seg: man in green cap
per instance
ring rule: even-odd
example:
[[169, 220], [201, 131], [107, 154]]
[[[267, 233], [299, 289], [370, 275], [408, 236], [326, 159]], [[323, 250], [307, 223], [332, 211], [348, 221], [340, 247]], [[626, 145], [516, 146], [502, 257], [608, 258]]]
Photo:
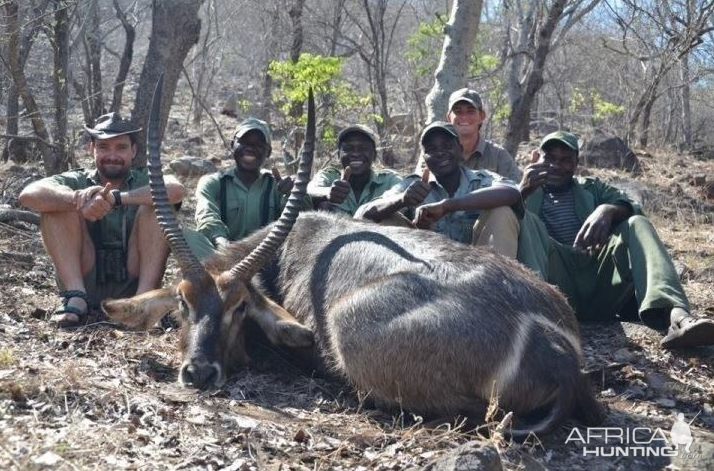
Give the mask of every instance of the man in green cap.
[[[520, 181], [522, 173], [512, 156], [502, 147], [484, 138], [481, 132], [483, 124], [488, 117], [481, 97], [475, 90], [468, 88], [462, 88], [453, 92], [449, 98], [446, 120], [453, 125], [459, 136], [459, 140], [464, 150], [464, 165], [473, 170], [482, 169], [494, 172], [515, 182]], [[417, 164], [417, 173], [421, 172], [425, 164], [421, 157]]]
[[[54, 265], [64, 304], [54, 311], [50, 321], [62, 327], [74, 326], [84, 322], [89, 308], [97, 306], [102, 299], [128, 297], [158, 288], [161, 282], [169, 249], [155, 215], [148, 185], [148, 175], [145, 169], [134, 169], [130, 166], [137, 151], [136, 133], [141, 130], [115, 112], [98, 117], [94, 127], [84, 127], [92, 139], [88, 149], [95, 161], [96, 170], [76, 169], [31, 183], [20, 194], [20, 203], [42, 214], [40, 228], [44, 244]], [[185, 189], [177, 180], [169, 176], [166, 180], [169, 200], [173, 203], [181, 202]]]
[[520, 188], [527, 209], [539, 217], [548, 235], [544, 247], [548, 262], [546, 280], [556, 285], [565, 293], [581, 320], [638, 319], [650, 327], [668, 331], [660, 343], [665, 348], [691, 347], [714, 344], [714, 320], [692, 316], [687, 298], [677, 276], [673, 263], [650, 221], [643, 216], [640, 208], [622, 192], [596, 178], [574, 177], [578, 162], [579, 147], [577, 137], [565, 131], [558, 131], [543, 137], [539, 152], [535, 151], [521, 181]]
[[519, 227], [517, 215], [512, 207], [518, 211], [520, 198], [516, 184], [488, 170], [472, 170], [463, 165], [463, 152], [456, 129], [451, 124], [438, 120], [425, 127], [421, 135], [422, 155], [429, 171], [420, 176], [416, 175], [408, 178], [371, 203], [362, 206], [356, 215], [379, 223], [398, 214], [418, 228], [431, 229], [459, 242], [490, 246], [497, 252], [512, 258], [516, 258]]
[[196, 187], [196, 231], [189, 230], [185, 231], [187, 242], [197, 257], [204, 258], [214, 253], [223, 246], [232, 241], [238, 240], [278, 218], [293, 186], [292, 177], [281, 178], [276, 168], [272, 171], [261, 168], [271, 153], [271, 136], [267, 123], [259, 119], [250, 117], [239, 123], [235, 131], [231, 144], [232, 155], [236, 165], [229, 169], [201, 177]]
[[364, 125], [351, 125], [342, 129], [338, 135], [338, 156], [341, 168], [333, 166], [325, 168], [317, 173], [308, 185], [307, 190], [316, 208], [325, 210], [338, 212], [352, 216], [360, 206], [369, 202], [380, 196], [386, 191], [402, 181], [402, 176], [391, 170], [373, 167], [377, 157], [376, 146], [376, 139], [373, 132]]

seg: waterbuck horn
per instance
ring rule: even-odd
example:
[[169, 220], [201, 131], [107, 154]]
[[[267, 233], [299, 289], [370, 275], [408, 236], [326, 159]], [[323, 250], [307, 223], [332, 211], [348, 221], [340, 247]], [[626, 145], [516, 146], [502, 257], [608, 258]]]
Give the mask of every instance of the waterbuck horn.
[[203, 267], [191, 251], [186, 241], [170, 202], [168, 196], [161, 166], [160, 153], [161, 140], [160, 131], [160, 117], [163, 81], [163, 73], [158, 80], [152, 100], [150, 117], [148, 127], [147, 147], [148, 151], [148, 164], [150, 184], [150, 191], [158, 222], [179, 265], [183, 276], [199, 275], [203, 273]]
[[230, 276], [246, 282], [272, 258], [289, 233], [297, 218], [300, 206], [305, 197], [307, 184], [310, 178], [313, 159], [315, 142], [315, 107], [313, 93], [311, 88], [308, 95], [308, 106], [306, 131], [296, 180], [286, 205], [280, 217], [264, 240], [245, 258], [230, 270]]

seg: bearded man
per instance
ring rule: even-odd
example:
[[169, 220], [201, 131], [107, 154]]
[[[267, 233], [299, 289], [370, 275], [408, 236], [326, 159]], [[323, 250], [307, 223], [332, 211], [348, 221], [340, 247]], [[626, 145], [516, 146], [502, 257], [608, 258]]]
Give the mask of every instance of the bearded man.
[[[89, 149], [95, 164], [95, 170], [77, 169], [41, 179], [28, 185], [19, 196], [20, 203], [41, 214], [40, 230], [44, 244], [54, 266], [62, 303], [48, 319], [62, 328], [76, 326], [85, 322], [88, 310], [99, 305], [103, 299], [128, 297], [158, 288], [161, 283], [169, 251], [167, 243], [158, 223], [153, 209], [146, 169], [132, 169], [132, 161], [137, 151], [137, 133], [141, 130], [115, 112], [99, 116], [94, 127], [84, 126], [91, 138]], [[169, 202], [180, 203], [184, 194], [184, 186], [170, 176], [166, 181]]]

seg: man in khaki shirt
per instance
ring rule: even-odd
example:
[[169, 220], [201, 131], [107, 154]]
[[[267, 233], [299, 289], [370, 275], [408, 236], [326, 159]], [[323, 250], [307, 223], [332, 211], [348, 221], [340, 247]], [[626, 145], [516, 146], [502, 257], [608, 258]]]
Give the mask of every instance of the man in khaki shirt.
[[[449, 100], [449, 111], [445, 119], [453, 125], [459, 135], [459, 139], [464, 151], [464, 165], [472, 170], [484, 169], [494, 172], [515, 182], [520, 181], [522, 173], [512, 156], [503, 148], [483, 138], [480, 134], [481, 127], [487, 116], [481, 98], [477, 92], [468, 88], [463, 88], [451, 93]], [[417, 164], [416, 173], [420, 174], [424, 166], [424, 162], [421, 158]]]

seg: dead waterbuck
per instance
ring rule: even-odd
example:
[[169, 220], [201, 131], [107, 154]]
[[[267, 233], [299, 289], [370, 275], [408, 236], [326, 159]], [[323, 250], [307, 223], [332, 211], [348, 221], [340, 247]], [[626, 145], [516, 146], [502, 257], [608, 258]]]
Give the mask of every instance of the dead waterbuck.
[[598, 421], [602, 413], [580, 369], [581, 349], [574, 313], [560, 293], [517, 263], [489, 251], [453, 242], [436, 233], [376, 225], [320, 212], [305, 212], [296, 217], [297, 202], [304, 193], [310, 169], [314, 142], [314, 105], [310, 97], [306, 138], [297, 181], [285, 212], [277, 222], [234, 244], [202, 264], [191, 254], [161, 187], [159, 150], [154, 114], [149, 127], [152, 192], [162, 225], [181, 268], [182, 278], [175, 286], [128, 299], [104, 302], [104, 309], [111, 318], [132, 326], [150, 327], [163, 314], [178, 307], [183, 316], [181, 382], [202, 388], [220, 385], [229, 369], [247, 360], [242, 329], [246, 317], [253, 319], [273, 343], [290, 346], [309, 346], [313, 342], [327, 365], [385, 408], [401, 408], [429, 416], [466, 415], [480, 421], [494, 393], [502, 409], [515, 412], [514, 434], [549, 431], [574, 414], [590, 425]]

